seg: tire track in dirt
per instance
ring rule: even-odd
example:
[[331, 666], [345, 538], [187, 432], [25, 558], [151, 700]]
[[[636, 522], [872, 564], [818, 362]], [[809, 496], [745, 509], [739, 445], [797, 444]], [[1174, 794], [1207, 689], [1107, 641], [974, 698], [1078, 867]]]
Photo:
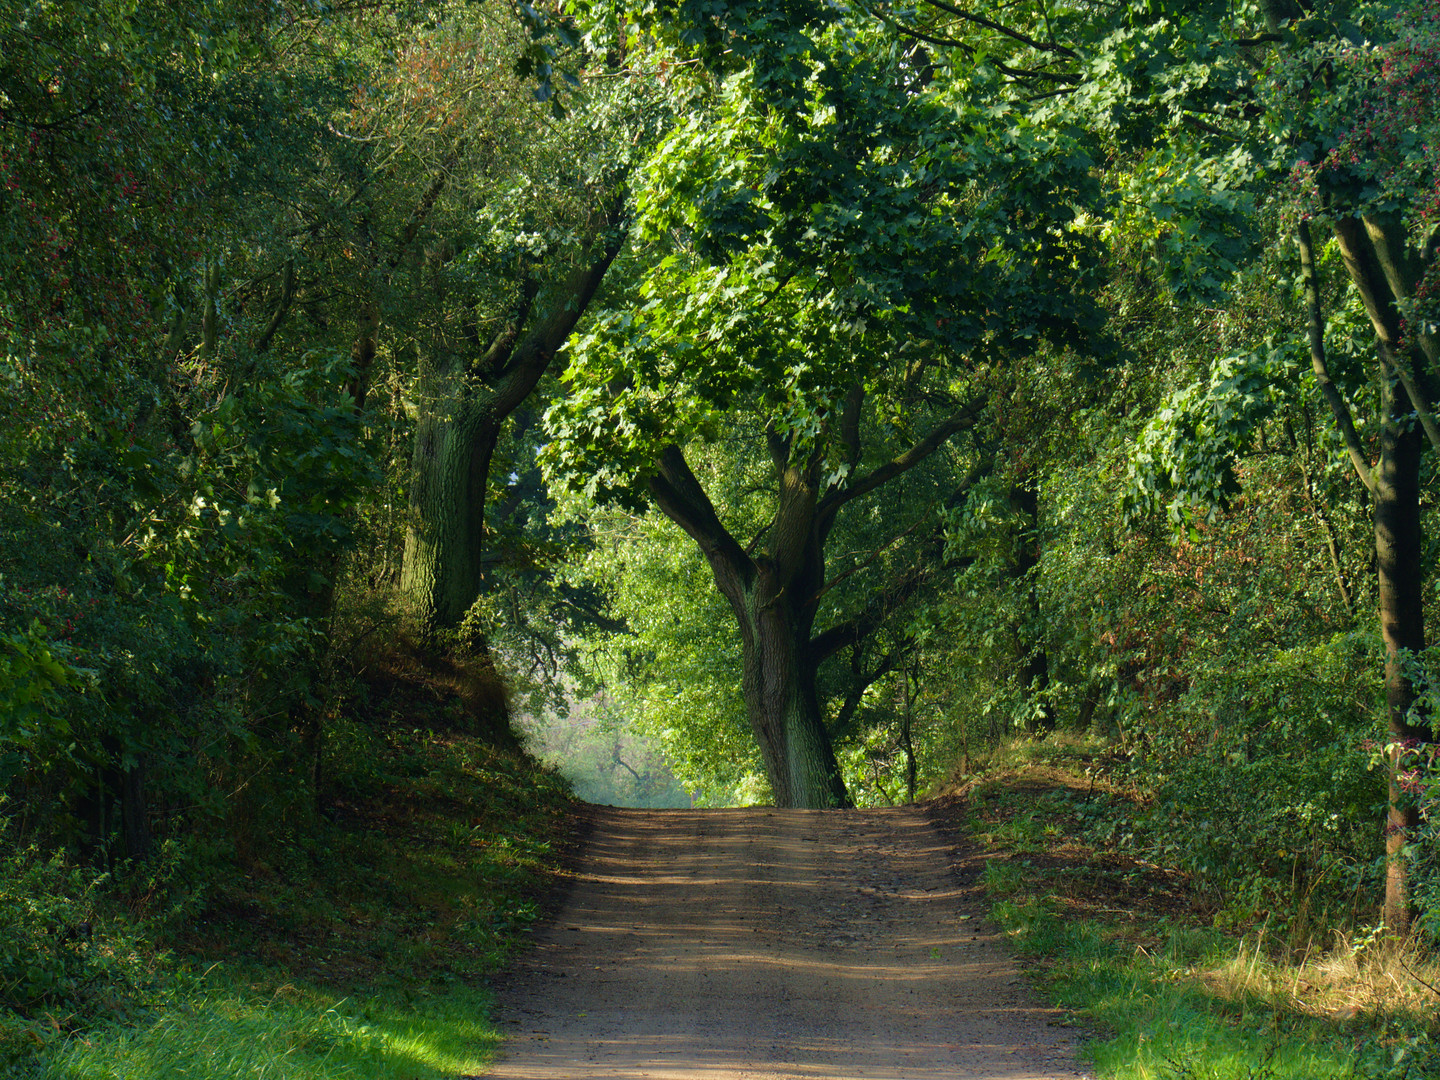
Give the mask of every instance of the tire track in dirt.
[[980, 901], [955, 877], [951, 845], [914, 807], [860, 811], [773, 810], [647, 811], [598, 808], [568, 899], [501, 985], [499, 1018], [508, 1038], [491, 1080], [801, 1080], [935, 1080], [976, 1076], [1004, 1080], [1073, 1080], [1085, 1076], [1075, 1062], [1075, 1037], [1059, 1013], [1036, 1005], [994, 928], [982, 922]]

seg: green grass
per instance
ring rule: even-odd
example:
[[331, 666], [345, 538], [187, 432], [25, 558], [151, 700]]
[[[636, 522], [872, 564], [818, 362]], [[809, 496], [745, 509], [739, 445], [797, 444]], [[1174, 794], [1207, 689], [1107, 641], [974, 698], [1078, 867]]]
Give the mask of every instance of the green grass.
[[1232, 943], [1221, 939], [1205, 941], [1198, 952], [1192, 930], [1181, 927], [1170, 928], [1154, 954], [1131, 945], [1113, 928], [1089, 920], [1065, 921], [1048, 908], [1042, 899], [995, 903], [991, 913], [1023, 954], [1049, 961], [1041, 984], [1055, 1002], [1073, 1011], [1085, 1024], [1106, 1034], [1088, 1044], [1087, 1052], [1100, 1076], [1120, 1080], [1154, 1080], [1167, 1077], [1215, 1080], [1322, 1080], [1354, 1076], [1353, 1044], [1333, 1028], [1320, 1023], [1287, 1019], [1259, 999], [1217, 997], [1196, 975], [1208, 964], [1219, 964]]
[[[0, 843], [0, 1075], [26, 1080], [150, 1078], [328, 1080], [345, 1077], [421, 1080], [481, 1073], [498, 1043], [486, 981], [522, 943], [557, 867], [572, 805], [565, 783], [520, 752], [474, 737], [446, 697], [403, 686], [389, 697], [332, 719], [327, 794], [322, 813], [290, 785], [251, 786], [232, 814], [227, 858], [207, 861], [169, 850], [144, 870], [109, 876]], [[200, 881], [175, 914], [176, 883]]]
[[1326, 940], [1298, 954], [1267, 932], [1268, 922], [1242, 927], [1244, 934], [1215, 930], [1215, 912], [1206, 908], [1181, 876], [1099, 842], [1112, 812], [1123, 810], [1125, 795], [1098, 787], [1084, 755], [1069, 750], [1038, 760], [1015, 760], [963, 788], [967, 829], [988, 849], [981, 880], [993, 902], [991, 915], [1021, 953], [1035, 960], [1039, 989], [1092, 1033], [1084, 1051], [1102, 1080], [1433, 1080], [1440, 1075], [1440, 1011], [1433, 985], [1440, 984], [1434, 959], [1346, 928], [1316, 928]]
[[32, 1066], [35, 1080], [160, 1080], [183, 1077], [210, 1080], [333, 1080], [358, 1076], [373, 1080], [434, 1080], [481, 1072], [499, 1038], [485, 1018], [490, 1000], [484, 991], [461, 986], [418, 998], [375, 994], [353, 1002], [288, 987], [263, 1000], [239, 985], [218, 984], [159, 1012], [151, 1021], [131, 1027], [110, 1027], [69, 1039]]

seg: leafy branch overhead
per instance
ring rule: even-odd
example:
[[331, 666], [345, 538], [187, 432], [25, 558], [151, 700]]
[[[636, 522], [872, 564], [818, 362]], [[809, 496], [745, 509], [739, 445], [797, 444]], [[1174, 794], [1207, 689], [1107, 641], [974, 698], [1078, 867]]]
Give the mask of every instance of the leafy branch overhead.
[[736, 407], [757, 409], [802, 446], [814, 438], [853, 384], [884, 380], [883, 368], [901, 355], [912, 365], [940, 364], [962, 384], [1049, 341], [1063, 346], [1097, 342], [1101, 318], [1085, 287], [1099, 269], [1098, 247], [1076, 219], [1097, 196], [1090, 160], [1072, 133], [1041, 130], [1006, 106], [938, 92], [915, 95], [903, 84], [904, 60], [886, 53], [884, 41], [842, 43], [809, 59], [815, 78], [804, 112], [786, 114], [766, 109], [752, 74], [725, 78], [704, 109], [679, 122], [654, 155], [636, 192], [636, 237], [655, 256], [636, 284], [634, 304], [605, 313], [570, 346], [569, 393], [548, 415], [554, 441], [546, 450], [553, 472], [604, 496], [634, 496], [637, 478], [666, 442], [704, 432], [717, 415]]
[[[1437, 932], [1440, 916], [1435, 463], [1440, 446], [1440, 0], [915, 0], [335, 1], [0, 0], [0, 876], [48, 890], [92, 866], [116, 905], [183, 928], [251, 921], [257, 894], [409, 800], [460, 809], [526, 735], [616, 791], [688, 805], [875, 806], [970, 782], [998, 747], [1080, 745], [1097, 770], [1067, 805], [1109, 833], [1097, 846], [1181, 883], [1214, 927], [1290, 944]], [[106, 1037], [122, 1007], [100, 971], [112, 953], [46, 921], [83, 898], [35, 905], [24, 946], [0, 947], [0, 1060], [23, 1062]], [[448, 845], [500, 874], [515, 850], [456, 818]], [[488, 941], [490, 917], [467, 902], [452, 931]]]

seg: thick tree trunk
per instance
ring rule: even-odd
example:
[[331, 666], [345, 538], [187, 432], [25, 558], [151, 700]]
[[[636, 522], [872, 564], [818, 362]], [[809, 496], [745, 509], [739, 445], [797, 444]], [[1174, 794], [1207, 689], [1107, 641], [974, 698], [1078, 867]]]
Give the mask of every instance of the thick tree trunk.
[[762, 571], [755, 585], [730, 599], [741, 625], [743, 660], [742, 686], [750, 723], [764, 762], [777, 806], [819, 808], [851, 806], [850, 800], [821, 713], [816, 687], [817, 670], [808, 653], [814, 612], [796, 611], [783, 594], [784, 585]]
[[410, 513], [399, 588], [421, 641], [432, 641], [441, 632], [458, 626], [481, 592], [484, 550], [484, 517], [489, 471], [501, 426], [476, 403], [456, 399], [458, 395], [446, 391], [443, 384], [425, 395], [413, 459]]
[[742, 644], [742, 689], [748, 717], [778, 807], [826, 808], [851, 805], [820, 709], [816, 687], [818, 661], [811, 642], [816, 596], [824, 578], [820, 535], [813, 522], [817, 495], [812, 482], [798, 470], [782, 467], [781, 498], [771, 529], [770, 554], [752, 559], [725, 529], [709, 499], [677, 446], [665, 450], [649, 486], [661, 510], [695, 539], [710, 566], [719, 592], [727, 599], [737, 620]]

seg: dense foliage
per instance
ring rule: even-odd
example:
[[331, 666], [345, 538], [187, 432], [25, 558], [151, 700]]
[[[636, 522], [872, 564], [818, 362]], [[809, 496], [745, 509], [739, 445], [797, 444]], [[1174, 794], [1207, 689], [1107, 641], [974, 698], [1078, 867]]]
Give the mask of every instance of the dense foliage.
[[[4, 880], [43, 896], [85, 880], [184, 922], [205, 905], [205, 882], [293, 847], [335, 813], [364, 757], [368, 679], [387, 663], [420, 672], [460, 702], [469, 733], [511, 746], [517, 717], [578, 757], [598, 798], [822, 806], [913, 800], [1015, 735], [1101, 739], [1108, 778], [1139, 796], [1112, 839], [1188, 876], [1224, 925], [1307, 917], [1440, 936], [1440, 783], [1435, 760], [1436, 450], [1439, 5], [1432, 0], [1028, 1], [986, 14], [962, 4], [722, 0], [565, 4], [0, 0], [0, 851]], [[6, 944], [5, 1007], [25, 1014], [107, 980], [123, 990], [144, 976], [120, 951], [92, 972], [58, 946], [32, 972]], [[76, 922], [58, 899], [11, 926], [16, 941]]]

